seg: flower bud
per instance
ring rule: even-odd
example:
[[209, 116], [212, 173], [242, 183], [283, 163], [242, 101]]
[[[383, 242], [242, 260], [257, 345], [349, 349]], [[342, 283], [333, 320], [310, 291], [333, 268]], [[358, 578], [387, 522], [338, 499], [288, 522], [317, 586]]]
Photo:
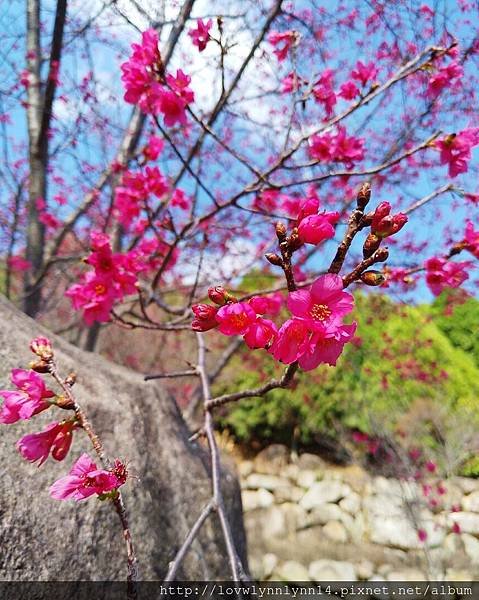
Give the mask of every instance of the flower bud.
[[286, 237], [287, 229], [283, 222], [278, 221], [275, 226], [275, 229], [278, 240], [281, 242], [285, 241]]
[[372, 270], [362, 273], [361, 277], [361, 281], [367, 285], [372, 286], [378, 286], [382, 284], [385, 280], [385, 276], [381, 272]]
[[371, 257], [374, 253], [379, 247], [381, 243], [381, 239], [373, 233], [369, 233], [367, 237], [363, 246], [363, 256], [365, 259]]
[[44, 374], [50, 372], [49, 364], [45, 361], [44, 360], [41, 360], [37, 361], [33, 361], [28, 365], [30, 369], [38, 373]]
[[369, 182], [365, 182], [360, 188], [357, 195], [357, 208], [362, 211], [363, 211], [369, 202], [371, 197], [371, 186]]
[[212, 302], [220, 306], [224, 305], [228, 300], [230, 296], [226, 290], [221, 286], [216, 286], [208, 289], [208, 296]]
[[193, 320], [191, 325], [193, 330], [198, 331], [207, 331], [216, 327], [219, 324], [216, 320], [216, 314], [218, 309], [216, 307], [206, 304], [198, 304], [192, 306], [192, 310], [195, 316]]
[[273, 253], [266, 253], [265, 256], [266, 260], [275, 266], [282, 266], [282, 261], [281, 257], [277, 254]]
[[50, 341], [48, 338], [40, 336], [41, 337], [34, 338], [30, 343], [30, 347], [31, 351], [39, 357], [43, 361], [50, 361], [53, 357], [53, 349]]
[[389, 252], [388, 248], [384, 247], [378, 249], [375, 254], [375, 258], [376, 262], [383, 262], [387, 260], [389, 256]]

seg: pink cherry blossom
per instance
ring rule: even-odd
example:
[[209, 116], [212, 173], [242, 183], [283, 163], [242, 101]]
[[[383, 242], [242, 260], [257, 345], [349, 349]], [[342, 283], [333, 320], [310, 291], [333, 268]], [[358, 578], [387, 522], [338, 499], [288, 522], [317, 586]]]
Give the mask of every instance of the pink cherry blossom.
[[63, 500], [70, 499], [78, 501], [85, 499], [95, 494], [103, 494], [118, 488], [123, 483], [113, 472], [102, 469], [98, 469], [96, 465], [85, 452], [74, 464], [68, 475], [65, 476], [56, 481], [50, 488], [50, 495], [55, 499]]
[[349, 325], [341, 324], [337, 319], [316, 329], [312, 337], [310, 346], [306, 352], [299, 357], [298, 362], [300, 367], [306, 371], [314, 369], [321, 364], [328, 364], [331, 366], [335, 366], [339, 357], [343, 351], [344, 345], [352, 339], [356, 330], [357, 324], [353, 323]]
[[466, 225], [465, 233], [464, 244], [465, 249], [472, 253], [476, 258], [479, 258], [479, 230], [474, 230], [474, 226], [472, 222], [468, 221]]
[[307, 351], [309, 350], [311, 345], [310, 338], [311, 333], [307, 323], [303, 320], [294, 318], [286, 321], [280, 328], [274, 342], [269, 351], [275, 359], [286, 364], [290, 364], [294, 362]]
[[333, 89], [333, 78], [334, 72], [330, 69], [326, 69], [321, 75], [313, 88], [312, 92], [316, 102], [322, 104], [328, 118], [332, 116], [334, 107], [337, 101], [335, 93]]
[[369, 82], [372, 82], [378, 74], [378, 70], [373, 62], [369, 62], [368, 64], [365, 64], [361, 61], [357, 61], [355, 69], [351, 73], [352, 79], [359, 81], [363, 87]]
[[84, 320], [87, 325], [92, 325], [95, 321], [100, 322], [105, 322], [109, 321], [111, 310], [115, 301], [121, 297], [117, 286], [113, 280], [104, 276], [100, 276], [90, 271], [82, 278], [82, 283], [74, 284], [65, 292], [65, 296], [70, 297], [74, 310], [82, 310]]
[[277, 292], [266, 296], [257, 296], [249, 300], [249, 303], [256, 313], [261, 315], [268, 314], [272, 316], [276, 316], [280, 311], [283, 304], [283, 297], [281, 293]]
[[55, 460], [60, 461], [64, 459], [70, 448], [72, 440], [72, 432], [76, 424], [72, 421], [65, 421], [61, 423], [55, 422], [48, 425], [42, 432], [23, 436], [17, 443], [17, 448], [23, 457], [27, 460], [31, 462], [39, 461], [38, 466], [41, 466], [47, 459], [50, 454]]
[[429, 259], [425, 262], [426, 272], [426, 281], [430, 289], [434, 295], [439, 295], [445, 288], [457, 288], [470, 277], [466, 271], [469, 266], [468, 261], [459, 262], [455, 262], [441, 258], [434, 257]]
[[456, 62], [453, 62], [448, 65], [441, 67], [437, 73], [436, 73], [430, 78], [427, 91], [427, 96], [434, 98], [445, 88], [450, 86], [454, 83], [461, 79], [464, 73], [463, 67]]
[[268, 35], [268, 39], [269, 43], [275, 47], [274, 53], [280, 62], [284, 61], [287, 56], [289, 51], [294, 44], [298, 38], [298, 33], [295, 31], [290, 30], [290, 31], [281, 32], [273, 31]]
[[310, 244], [317, 245], [326, 240], [334, 237], [335, 230], [333, 226], [337, 221], [339, 217], [339, 213], [335, 212], [330, 213], [316, 214], [307, 216], [300, 221], [298, 228], [299, 237], [302, 242]]
[[209, 32], [212, 27], [213, 23], [212, 19], [209, 19], [205, 24], [202, 19], [198, 19], [196, 25], [196, 29], [189, 30], [188, 34], [192, 40], [193, 44], [198, 47], [199, 52], [201, 52], [205, 49], [210, 38]]
[[164, 146], [164, 141], [157, 136], [151, 135], [148, 140], [148, 142], [143, 151], [143, 153], [146, 159], [152, 161], [157, 160], [159, 156], [163, 150]]
[[243, 338], [248, 347], [252, 349], [265, 348], [269, 347], [273, 342], [276, 337], [278, 330], [276, 326], [272, 321], [258, 316], [257, 318], [248, 328]]
[[42, 411], [49, 408], [50, 404], [47, 400], [55, 396], [54, 392], [46, 388], [45, 384], [41, 376], [37, 373], [33, 371], [20, 369], [13, 369], [11, 373], [11, 377], [12, 383], [18, 388], [15, 391], [1, 390], [0, 395], [4, 398], [4, 402], [0, 410], [0, 423], [9, 424], [14, 423], [22, 419], [28, 419]]
[[468, 171], [468, 162], [471, 158], [471, 149], [479, 144], [479, 128], [474, 128], [470, 129], [466, 129], [457, 134], [453, 134], [435, 142], [435, 146], [440, 150], [440, 160], [441, 164], [447, 164], [449, 168], [449, 177], [455, 177], [460, 174]]
[[183, 210], [188, 210], [191, 205], [191, 198], [181, 189], [178, 188], [174, 190], [171, 199], [171, 206], [177, 207]]
[[346, 100], [352, 100], [358, 96], [360, 92], [356, 85], [353, 81], [347, 81], [340, 86], [340, 91], [338, 95]]
[[129, 60], [120, 66], [123, 73], [121, 78], [124, 83], [126, 91], [124, 97], [126, 102], [137, 104], [142, 100], [146, 100], [152, 83], [156, 76], [156, 72], [161, 64], [161, 58], [158, 46], [158, 34], [154, 29], [150, 29], [142, 33], [142, 40], [141, 44], [132, 44], [132, 54]]
[[306, 321], [310, 330], [315, 330], [325, 322], [331, 321], [347, 314], [352, 311], [354, 304], [354, 300], [351, 294], [344, 292], [342, 278], [334, 274], [327, 274], [320, 277], [314, 282], [309, 290], [299, 290], [289, 293], [287, 303], [288, 308], [295, 317]]
[[236, 302], [220, 307], [216, 315], [216, 319], [219, 324], [218, 330], [225, 335], [244, 335], [252, 324], [256, 321], [256, 314], [252, 307], [247, 302]]
[[353, 136], [348, 136], [344, 127], [339, 126], [335, 134], [329, 132], [322, 134], [317, 134], [312, 136], [309, 141], [309, 152], [312, 158], [318, 161], [344, 163], [349, 167], [353, 166], [355, 162], [362, 160], [364, 157], [364, 140]]
[[31, 267], [31, 262], [27, 260], [20, 256], [13, 256], [8, 259], [8, 264], [9, 268], [13, 271], [20, 272], [28, 271]]

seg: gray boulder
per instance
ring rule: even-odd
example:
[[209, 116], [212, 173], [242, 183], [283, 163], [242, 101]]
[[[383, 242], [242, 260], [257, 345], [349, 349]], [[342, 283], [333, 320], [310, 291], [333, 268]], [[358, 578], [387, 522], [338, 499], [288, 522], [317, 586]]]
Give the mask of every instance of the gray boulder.
[[[132, 477], [122, 489], [137, 552], [141, 579], [161, 579], [165, 574], [169, 563], [210, 496], [209, 461], [207, 453], [200, 444], [188, 442], [189, 432], [173, 400], [155, 383], [144, 383], [141, 376], [76, 348], [50, 333], [0, 298], [0, 389], [12, 389], [8, 376], [12, 367], [25, 367], [33, 358], [28, 347], [31, 337], [45, 334], [53, 341], [60, 371], [65, 376], [73, 370], [79, 375], [73, 391], [103, 440], [107, 455], [128, 461]], [[29, 420], [0, 427], [0, 580], [124, 580], [126, 576], [126, 557], [119, 519], [109, 502], [102, 502], [93, 497], [81, 502], [52, 500], [48, 492], [49, 486], [66, 473], [82, 452], [88, 452], [95, 461], [95, 455], [83, 431], [76, 432], [70, 453], [62, 463], [50, 459], [40, 468], [27, 462], [16, 451], [15, 443], [23, 434], [41, 431], [47, 423], [64, 418], [66, 413], [54, 407]], [[218, 519], [215, 515], [207, 520], [177, 575], [178, 579], [230, 579], [227, 557]], [[224, 469], [223, 483], [225, 498], [238, 551], [245, 564], [246, 550], [239, 485], [231, 470]], [[45, 375], [49, 387], [53, 387], [53, 380]]]

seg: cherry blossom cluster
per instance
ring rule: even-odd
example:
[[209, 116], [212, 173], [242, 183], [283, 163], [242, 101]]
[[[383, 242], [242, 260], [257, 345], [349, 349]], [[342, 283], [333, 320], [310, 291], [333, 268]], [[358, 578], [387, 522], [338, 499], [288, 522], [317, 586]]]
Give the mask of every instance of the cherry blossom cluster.
[[364, 139], [359, 138], [347, 135], [346, 130], [343, 126], [337, 126], [336, 132], [328, 132], [311, 136], [309, 143], [309, 153], [311, 158], [319, 162], [332, 162], [343, 163], [350, 169], [355, 163], [364, 159]]
[[194, 92], [188, 87], [192, 79], [180, 69], [177, 70], [176, 76], [165, 74], [158, 45], [159, 41], [158, 34], [153, 28], [142, 33], [142, 44], [132, 43], [132, 54], [128, 61], [121, 65], [122, 77], [126, 91], [124, 97], [125, 101], [131, 104], [137, 104], [144, 113], [155, 115], [163, 114], [165, 125], [172, 126], [178, 123], [185, 125], [187, 121], [186, 114], [186, 107], [194, 101]]
[[137, 289], [138, 274], [149, 269], [144, 256], [137, 250], [124, 253], [113, 253], [109, 236], [101, 232], [91, 232], [91, 252], [85, 262], [94, 268], [82, 275], [80, 282], [73, 285], [66, 291], [65, 295], [70, 298], [75, 310], [82, 310], [85, 322], [90, 325], [94, 322], [105, 322], [109, 320], [110, 312], [114, 304], [124, 298], [125, 295], [135, 293]]
[[286, 303], [290, 316], [279, 328], [272, 320], [264, 318], [265, 314], [278, 311], [278, 304], [268, 296], [258, 296], [246, 301], [237, 301], [220, 288], [209, 289], [209, 297], [216, 303], [221, 303], [221, 307], [205, 304], [197, 304], [192, 307], [195, 317], [191, 326], [197, 331], [205, 331], [216, 328], [226, 336], [241, 335], [250, 349], [264, 348], [276, 359], [286, 365], [297, 361], [303, 370], [311, 370], [323, 363], [334, 366], [343, 350], [344, 345], [352, 338], [356, 329], [356, 323], [348, 325], [343, 323], [343, 317], [353, 310], [354, 300], [350, 293], [344, 291], [341, 276], [328, 274], [318, 278], [309, 289], [298, 290], [289, 293]]
[[[39, 360], [31, 365], [31, 369], [12, 369], [11, 380], [16, 390], [0, 390], [0, 395], [5, 399], [0, 409], [0, 423], [9, 424], [28, 419], [55, 406], [61, 409], [75, 411], [75, 415], [70, 418], [50, 423], [43, 431], [23, 436], [17, 443], [17, 449], [26, 460], [41, 466], [50, 456], [57, 461], [61, 461], [68, 455], [73, 439], [73, 432], [82, 427], [76, 413], [76, 408], [65, 395], [58, 395], [47, 387], [39, 372], [50, 372], [53, 361], [53, 351], [51, 343], [47, 338], [39, 337], [31, 341], [30, 348]], [[111, 469], [99, 469], [85, 452], [75, 462], [68, 475], [60, 478], [50, 488], [50, 494], [53, 498], [63, 500], [67, 499], [82, 500], [96, 494], [102, 499], [115, 496], [119, 487], [124, 484], [127, 478], [127, 471], [125, 465], [117, 459]], [[74, 380], [65, 382], [65, 385], [72, 385]]]
[[[148, 211], [158, 212], [159, 206], [150, 207], [149, 201], [152, 196], [160, 200], [170, 208], [178, 208], [183, 211], [189, 209], [191, 205], [191, 200], [184, 191], [178, 188], [172, 190], [170, 183], [157, 166], [150, 166], [145, 163], [157, 160], [163, 150], [164, 144], [163, 140], [157, 136], [151, 135], [143, 151], [143, 155], [145, 160], [140, 171], [134, 171], [130, 169], [124, 170], [122, 166], [118, 166], [118, 171], [122, 173], [120, 184], [115, 189], [114, 207], [117, 219], [127, 231], [132, 229], [140, 235], [149, 225], [148, 218], [142, 219], [138, 218], [144, 213], [148, 217]], [[155, 223], [155, 227], [168, 229], [170, 225], [168, 219], [163, 222], [158, 219]]]

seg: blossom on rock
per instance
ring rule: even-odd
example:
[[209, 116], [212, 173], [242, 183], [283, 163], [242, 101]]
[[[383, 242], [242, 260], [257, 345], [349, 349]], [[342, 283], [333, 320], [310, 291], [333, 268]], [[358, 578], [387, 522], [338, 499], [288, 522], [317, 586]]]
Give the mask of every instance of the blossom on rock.
[[120, 487], [124, 482], [114, 474], [114, 472], [103, 469], [98, 469], [96, 465], [85, 452], [74, 464], [68, 475], [65, 476], [56, 481], [50, 488], [50, 495], [55, 499], [63, 500], [70, 499], [78, 501], [85, 499], [95, 494], [105, 494]]
[[73, 436], [72, 432], [75, 427], [75, 422], [71, 420], [60, 423], [56, 422], [51, 423], [41, 432], [23, 436], [17, 443], [17, 448], [22, 456], [27, 460], [31, 462], [39, 461], [38, 466], [41, 466], [47, 459], [50, 454], [55, 460], [60, 461], [64, 459], [70, 448]]
[[455, 262], [442, 258], [434, 257], [425, 261], [426, 275], [426, 281], [429, 288], [434, 295], [439, 295], [445, 288], [457, 288], [470, 277], [466, 271], [469, 266], [468, 261], [459, 262]]
[[0, 390], [0, 396], [4, 397], [4, 402], [0, 410], [0, 423], [7, 424], [11, 424], [21, 420], [29, 419], [34, 415], [50, 407], [50, 402], [47, 400], [54, 397], [55, 393], [47, 388], [41, 376], [32, 370], [13, 369], [11, 373], [11, 381], [18, 389], [13, 391], [7, 390]]

